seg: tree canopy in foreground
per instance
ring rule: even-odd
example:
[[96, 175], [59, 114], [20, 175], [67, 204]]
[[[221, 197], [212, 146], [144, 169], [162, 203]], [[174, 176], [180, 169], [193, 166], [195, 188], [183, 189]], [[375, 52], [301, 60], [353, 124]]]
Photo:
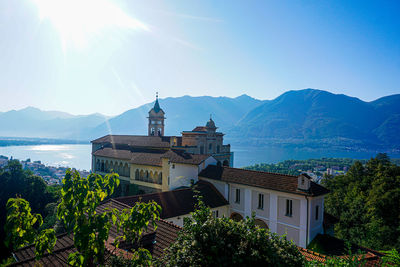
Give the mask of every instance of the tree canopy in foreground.
[[335, 226], [335, 235], [339, 238], [363, 246], [378, 250], [389, 250], [393, 248], [400, 250], [400, 167], [392, 163], [386, 154], [379, 154], [364, 165], [360, 162], [356, 162], [345, 175], [324, 179], [322, 184], [332, 191], [325, 199], [325, 208], [327, 212], [339, 218], [339, 222]]
[[[68, 255], [68, 263], [74, 266], [92, 266], [105, 264], [105, 243], [108, 239], [110, 230], [113, 224], [120, 235], [116, 239], [116, 247], [120, 240], [131, 242], [137, 242], [143, 232], [150, 223], [156, 227], [156, 222], [159, 218], [161, 207], [154, 202], [146, 203], [137, 203], [133, 208], [120, 211], [116, 209], [109, 209], [99, 214], [96, 209], [104, 199], [112, 195], [119, 183], [118, 174], [108, 174], [103, 177], [96, 174], [91, 174], [87, 178], [81, 177], [77, 171], [67, 171], [61, 192], [61, 202], [58, 207], [57, 216], [64, 224], [69, 233], [73, 233], [74, 245], [77, 251]], [[40, 214], [32, 214], [29, 202], [21, 198], [9, 198], [7, 206], [8, 210], [6, 226], [7, 236], [7, 244], [16, 249], [31, 243], [35, 244], [37, 258], [41, 258], [45, 252], [51, 253], [56, 242], [55, 234], [53, 229], [46, 229], [39, 231], [42, 221]], [[137, 264], [150, 265], [152, 261], [151, 254], [143, 248], [139, 248], [134, 252], [134, 257], [130, 260]]]
[[208, 209], [200, 199], [197, 209], [191, 218], [185, 218], [183, 228], [180, 232], [176, 241], [167, 251], [164, 257], [157, 263], [161, 266], [238, 266], [303, 266], [304, 259], [294, 244], [284, 238], [270, 232], [255, 225], [253, 218], [248, 218], [244, 220], [237, 222], [229, 218], [214, 218], [209, 208]]

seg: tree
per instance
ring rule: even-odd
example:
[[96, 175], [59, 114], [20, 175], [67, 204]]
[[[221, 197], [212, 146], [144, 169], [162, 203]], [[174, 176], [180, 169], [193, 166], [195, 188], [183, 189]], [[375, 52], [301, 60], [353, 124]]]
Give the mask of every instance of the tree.
[[[6, 206], [9, 198], [14, 198], [18, 196], [25, 199], [30, 203], [31, 212], [40, 214], [45, 220], [48, 215], [45, 208], [47, 204], [54, 203], [55, 206], [59, 199], [59, 188], [51, 186], [47, 186], [44, 180], [40, 177], [36, 176], [30, 171], [24, 170], [18, 160], [10, 160], [4, 168], [0, 168], [0, 225], [4, 226], [6, 222]], [[0, 230], [0, 257], [3, 258], [7, 257], [11, 251], [4, 246], [4, 243], [6, 235], [2, 227]], [[49, 223], [46, 223], [46, 225], [53, 226]]]
[[[116, 238], [116, 247], [121, 239], [131, 242], [137, 241], [150, 223], [156, 227], [156, 222], [159, 218], [161, 207], [154, 202], [146, 203], [137, 203], [133, 208], [120, 211], [116, 209], [109, 209], [99, 214], [96, 209], [105, 199], [111, 195], [119, 184], [118, 175], [113, 173], [103, 177], [94, 173], [85, 178], [81, 177], [77, 171], [67, 170], [61, 192], [61, 202], [58, 207], [57, 216], [64, 224], [68, 232], [73, 233], [75, 247], [77, 252], [69, 254], [68, 263], [74, 266], [85, 266], [104, 265], [105, 259], [105, 243], [109, 237], [109, 232], [112, 224], [121, 235]], [[9, 216], [7, 218], [7, 228], [12, 230], [10, 240], [19, 247], [35, 240], [36, 250], [40, 249], [37, 254], [40, 258], [42, 251], [51, 251], [55, 243], [49, 241], [55, 230], [45, 229], [38, 233], [34, 226], [41, 217], [37, 215], [23, 216], [30, 213], [29, 202], [19, 199], [18, 201], [10, 200]], [[151, 255], [147, 250], [139, 248], [134, 254], [132, 261], [137, 264], [151, 265]]]
[[56, 242], [55, 233], [53, 229], [46, 229], [39, 231], [36, 229], [41, 226], [43, 222], [42, 218], [40, 214], [32, 214], [29, 202], [21, 198], [10, 198], [7, 203], [7, 219], [5, 227], [6, 233], [6, 245], [16, 249], [23, 247], [32, 243], [35, 245], [35, 253], [37, 258], [42, 257], [45, 252], [51, 252]]
[[254, 218], [248, 218], [242, 221], [237, 222], [227, 218], [214, 218], [211, 213], [210, 209], [205, 206], [200, 198], [196, 210], [192, 215], [192, 218], [185, 218], [183, 229], [179, 232], [178, 237], [175, 243], [171, 245], [164, 257], [157, 262], [159, 266], [255, 266], [303, 266], [304, 259], [294, 244], [289, 241], [255, 225]]
[[386, 154], [378, 154], [376, 157], [371, 159], [364, 165], [360, 162], [357, 162], [352, 165], [347, 174], [329, 179], [325, 179], [321, 182], [332, 192], [325, 197], [325, 210], [339, 219], [339, 223], [335, 224], [335, 235], [339, 238], [349, 241], [356, 244], [379, 250], [386, 250], [394, 248], [400, 250], [400, 167], [392, 163]]

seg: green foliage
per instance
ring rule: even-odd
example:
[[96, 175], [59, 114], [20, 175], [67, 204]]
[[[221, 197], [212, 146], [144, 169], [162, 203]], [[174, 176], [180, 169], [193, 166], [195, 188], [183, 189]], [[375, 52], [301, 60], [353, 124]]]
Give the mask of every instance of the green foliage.
[[[58, 189], [54, 187], [47, 186], [42, 178], [34, 175], [29, 171], [23, 170], [22, 165], [16, 160], [11, 160], [4, 168], [0, 168], [0, 225], [5, 225], [6, 221], [6, 207], [8, 199], [18, 196], [26, 200], [30, 203], [30, 207], [33, 213], [41, 214], [45, 221], [48, 215], [44, 208], [50, 203], [55, 203], [59, 200]], [[5, 258], [9, 256], [10, 250], [4, 246], [4, 242], [6, 234], [1, 226], [0, 233], [0, 257]]]
[[15, 263], [15, 261], [14, 257], [8, 257], [10, 258], [3, 259], [1, 263], [0, 264], [1, 267], [9, 266], [10, 265], [14, 263]]
[[37, 258], [42, 257], [45, 252], [50, 253], [53, 249], [56, 242], [55, 233], [53, 229], [46, 229], [39, 232], [38, 228], [42, 225], [43, 221], [40, 214], [32, 214], [29, 202], [21, 198], [10, 198], [7, 204], [7, 219], [5, 227], [6, 233], [6, 245], [11, 246], [15, 249], [34, 243], [35, 245], [35, 253]]
[[[111, 226], [114, 225], [121, 235], [116, 238], [116, 247], [120, 240], [139, 243], [141, 235], [151, 223], [156, 229], [156, 223], [160, 215], [161, 207], [154, 202], [148, 203], [137, 203], [133, 208], [120, 211], [116, 209], [107, 209], [99, 214], [96, 210], [103, 200], [112, 194], [119, 183], [118, 174], [110, 174], [103, 177], [94, 173], [85, 178], [81, 177], [77, 171], [68, 170], [64, 179], [61, 194], [61, 202], [58, 206], [57, 216], [64, 224], [67, 230], [73, 233], [76, 252], [69, 255], [68, 262], [73, 266], [105, 265], [105, 243], [108, 239]], [[42, 217], [38, 214], [32, 214], [28, 202], [22, 198], [9, 199], [7, 223], [8, 242], [14, 244], [15, 249], [31, 243], [35, 244], [37, 258], [41, 257], [46, 252], [50, 253], [56, 242], [55, 229], [44, 229], [39, 232], [38, 228], [42, 225]], [[133, 252], [133, 257], [130, 262], [136, 266], [149, 266], [152, 262], [151, 254], [146, 250], [140, 247]], [[50, 205], [49, 210], [54, 209], [54, 205]]]
[[[298, 175], [302, 172], [309, 170], [314, 170], [314, 168], [321, 168], [322, 170], [326, 170], [326, 168], [339, 167], [337, 168], [342, 169], [345, 167], [349, 167], [354, 164], [358, 160], [347, 158], [322, 158], [320, 159], [296, 160], [286, 160], [282, 162], [269, 164], [265, 163], [257, 164], [250, 166], [244, 168], [246, 169], [253, 170], [270, 172], [286, 174], [293, 175]], [[364, 159], [363, 163], [367, 162]]]
[[120, 182], [115, 174], [106, 175], [103, 179], [100, 175], [92, 174], [85, 178], [81, 177], [77, 171], [68, 170], [63, 181], [63, 187], [61, 191], [62, 199], [57, 212], [58, 218], [63, 221], [68, 231], [74, 232], [74, 243], [78, 251], [69, 255], [69, 264], [77, 266], [92, 264], [103, 264], [104, 260], [105, 242], [108, 238], [109, 231], [111, 226], [111, 220], [112, 212], [97, 213], [96, 209], [106, 197], [112, 194], [115, 188]]
[[335, 235], [339, 238], [361, 245], [375, 249], [380, 250], [395, 248], [400, 249], [400, 167], [391, 163], [386, 154], [378, 154], [377, 157], [370, 160], [364, 165], [360, 162], [356, 162], [345, 175], [323, 180], [322, 182], [331, 192], [325, 199], [325, 208], [327, 212], [341, 219], [335, 226]]
[[34, 241], [36, 234], [36, 230], [34, 226], [42, 224], [42, 218], [40, 214], [32, 214], [29, 202], [21, 198], [10, 198], [7, 203], [7, 220], [5, 225], [6, 237], [5, 242], [7, 246], [11, 246], [15, 249], [17, 249], [30, 244]]
[[400, 253], [395, 249], [391, 249], [393, 250], [386, 251], [384, 258], [383, 256], [382, 258], [384, 265], [389, 266], [400, 266]]
[[308, 262], [304, 266], [311, 267], [323, 266], [332, 267], [360, 267], [365, 266], [366, 262], [365, 259], [353, 255], [345, 258], [337, 257], [338, 256], [333, 257], [329, 257], [324, 263], [316, 261]]
[[[108, 239], [111, 226], [116, 225], [118, 233], [122, 229], [122, 235], [117, 238], [117, 247], [119, 240], [137, 241], [150, 222], [154, 225], [159, 216], [161, 208], [154, 202], [146, 204], [144, 203], [138, 203], [131, 209], [124, 209], [121, 213], [116, 209], [108, 209], [101, 213], [97, 213], [96, 209], [101, 203], [105, 199], [114, 193], [115, 189], [119, 184], [118, 175], [113, 173], [103, 177], [97, 174], [91, 174], [86, 178], [82, 178], [76, 170], [72, 172], [68, 170], [63, 181], [63, 187], [61, 191], [62, 200], [58, 207], [58, 218], [62, 220], [69, 231], [73, 232], [74, 236], [74, 244], [78, 251], [69, 255], [69, 264], [76, 266], [99, 264], [104, 265], [105, 243]], [[144, 261], [151, 261], [151, 255], [146, 251], [140, 249], [133, 254], [138, 256], [133, 259], [139, 261], [143, 259], [142, 255], [146, 256]]]
[[268, 230], [257, 227], [254, 222], [254, 218], [248, 218], [242, 221], [236, 222], [228, 218], [214, 218], [209, 208], [205, 207], [204, 203], [200, 199], [196, 211], [192, 214], [192, 218], [185, 218], [183, 228], [179, 233], [177, 240], [167, 251], [166, 255], [156, 263], [160, 266], [249, 266], [303, 266], [304, 259], [294, 244], [283, 238], [269, 232]]
[[144, 231], [146, 231], [148, 226], [151, 223], [157, 229], [156, 222], [160, 217], [161, 207], [155, 202], [154, 201], [147, 203], [141, 203], [143, 202], [136, 203], [134, 207], [130, 209], [125, 209], [117, 215], [119, 215], [118, 219], [114, 212], [112, 216], [112, 220], [114, 224], [117, 224], [117, 230], [121, 229], [123, 234], [116, 239], [117, 244], [120, 240], [134, 242], [138, 240]]

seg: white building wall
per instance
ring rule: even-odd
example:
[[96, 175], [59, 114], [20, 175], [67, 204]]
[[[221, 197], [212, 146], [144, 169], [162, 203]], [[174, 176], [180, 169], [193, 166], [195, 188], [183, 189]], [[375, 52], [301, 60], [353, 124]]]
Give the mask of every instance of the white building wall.
[[[323, 233], [323, 208], [324, 196], [313, 198], [309, 197], [308, 206], [308, 219], [307, 216], [307, 200], [305, 196], [259, 188], [218, 181], [201, 177], [201, 179], [212, 183], [224, 196], [230, 202], [230, 214], [237, 213], [244, 217], [248, 216], [250, 217], [253, 211], [256, 212], [257, 210], [258, 201], [254, 201], [253, 194], [264, 193], [264, 200], [269, 199], [269, 210], [268, 215], [264, 214], [256, 214], [255, 218], [260, 219], [267, 223], [271, 232], [281, 235], [286, 234], [288, 239], [292, 239], [298, 245], [302, 247], [306, 247], [318, 233]], [[293, 218], [286, 218], [284, 216], [279, 216], [279, 210], [283, 211], [286, 207], [286, 199], [293, 199]], [[235, 203], [235, 189], [240, 188], [241, 198], [241, 203]], [[313, 221], [315, 218], [315, 207], [317, 204], [319, 207], [319, 221]], [[307, 226], [309, 231], [309, 235], [307, 239]], [[298, 217], [296, 218], [296, 213]]]
[[[320, 233], [322, 234], [323, 232], [323, 223], [324, 203], [324, 199], [322, 195], [321, 197], [313, 198], [309, 198], [309, 214], [310, 212], [309, 220], [309, 224], [310, 230], [309, 235], [308, 242], [310, 242], [314, 239], [316, 235]], [[319, 208], [318, 215], [318, 220], [316, 220], [316, 206], [320, 207]]]
[[169, 168], [169, 174], [170, 180], [169, 187], [170, 191], [183, 186], [190, 186], [192, 179], [195, 184], [198, 180], [198, 166], [196, 165], [184, 164], [172, 163], [171, 161]]
[[228, 199], [228, 192], [226, 192], [226, 189], [228, 184], [224, 182], [212, 180], [213, 179], [206, 179], [202, 178], [201, 180], [203, 180], [212, 184], [213, 184], [216, 189], [224, 196], [227, 201]]
[[[163, 219], [181, 227], [183, 227], [183, 222], [184, 218], [193, 216], [190, 214], [184, 214], [184, 215], [168, 218]], [[227, 217], [229, 217], [229, 205], [225, 205], [227, 206], [223, 206], [214, 208], [211, 209], [212, 213], [214, 211], [218, 211], [218, 218]]]
[[198, 173], [199, 173], [209, 165], [216, 165], [218, 161], [213, 157], [211, 156], [205, 160], [199, 165], [198, 169]]

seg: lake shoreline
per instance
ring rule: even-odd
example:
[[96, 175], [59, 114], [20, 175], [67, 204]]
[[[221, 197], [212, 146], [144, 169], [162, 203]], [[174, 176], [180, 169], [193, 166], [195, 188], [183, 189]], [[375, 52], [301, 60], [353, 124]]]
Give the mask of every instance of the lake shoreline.
[[[230, 150], [234, 152], [234, 167], [240, 168], [256, 164], [266, 163], [268, 164], [281, 162], [285, 160], [305, 160], [310, 159], [335, 158], [369, 159], [385, 151], [355, 151], [327, 149], [310, 149], [304, 148], [282, 147], [277, 146], [261, 147], [244, 146], [232, 145]], [[87, 143], [83, 144], [46, 144], [30, 145], [4, 146], [0, 147], [0, 155], [11, 157], [21, 160], [31, 159], [33, 161], [39, 160], [45, 164], [51, 166], [57, 166], [68, 167], [83, 170], [91, 170], [91, 145]], [[389, 157], [394, 158], [400, 158], [400, 153], [388, 153]]]

